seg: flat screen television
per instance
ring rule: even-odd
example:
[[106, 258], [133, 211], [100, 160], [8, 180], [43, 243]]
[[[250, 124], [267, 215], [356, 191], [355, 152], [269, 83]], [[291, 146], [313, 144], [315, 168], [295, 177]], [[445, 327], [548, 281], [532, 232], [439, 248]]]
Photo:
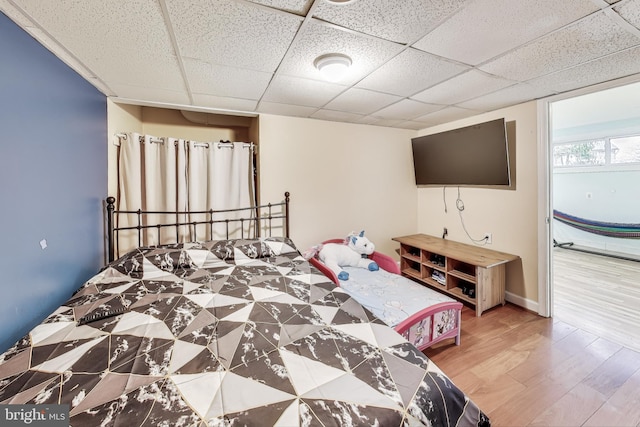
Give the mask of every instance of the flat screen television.
[[498, 119], [444, 132], [413, 138], [412, 145], [416, 186], [510, 186], [509, 155], [505, 119]]

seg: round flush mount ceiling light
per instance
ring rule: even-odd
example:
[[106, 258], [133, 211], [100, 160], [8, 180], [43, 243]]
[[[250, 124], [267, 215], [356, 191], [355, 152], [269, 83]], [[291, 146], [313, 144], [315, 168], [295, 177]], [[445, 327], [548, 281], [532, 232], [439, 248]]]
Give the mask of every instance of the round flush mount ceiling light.
[[351, 58], [346, 55], [334, 53], [322, 55], [315, 59], [314, 66], [318, 69], [325, 79], [334, 82], [340, 81], [345, 75], [352, 63]]

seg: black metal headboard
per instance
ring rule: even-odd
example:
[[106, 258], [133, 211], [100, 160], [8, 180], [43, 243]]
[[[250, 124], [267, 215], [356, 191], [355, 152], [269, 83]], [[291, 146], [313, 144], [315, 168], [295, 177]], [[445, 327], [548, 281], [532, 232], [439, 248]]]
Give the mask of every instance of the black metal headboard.
[[[226, 229], [226, 238], [260, 238], [265, 232], [265, 237], [271, 237], [274, 229], [281, 229], [277, 236], [289, 237], [289, 212], [290, 192], [284, 192], [284, 198], [281, 202], [234, 209], [195, 211], [171, 211], [115, 210], [115, 197], [106, 197], [107, 254], [109, 263], [119, 257], [119, 242], [120, 232], [134, 230], [137, 235], [137, 247], [143, 246], [143, 235], [146, 230], [156, 230], [158, 239], [160, 239], [160, 229], [175, 229], [175, 240], [159, 242], [163, 244], [177, 243], [181, 240], [180, 231], [181, 227], [189, 227], [193, 234], [192, 241], [198, 241], [196, 234], [199, 226], [206, 225], [212, 235], [214, 225], [224, 224]], [[176, 220], [172, 222], [151, 223], [147, 220], [152, 215], [159, 216], [173, 216]], [[133, 215], [135, 225], [119, 226], [118, 215]], [[205, 216], [206, 220], [184, 221], [179, 219], [194, 215]], [[240, 231], [240, 236], [229, 236], [230, 228], [234, 224]], [[239, 213], [239, 217], [229, 218], [222, 218], [230, 213]]]

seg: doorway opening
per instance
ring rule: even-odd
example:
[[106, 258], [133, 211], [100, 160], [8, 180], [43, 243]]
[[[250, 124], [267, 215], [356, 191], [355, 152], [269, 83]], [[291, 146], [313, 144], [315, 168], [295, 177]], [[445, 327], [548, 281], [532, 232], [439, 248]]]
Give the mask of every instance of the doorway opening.
[[549, 207], [547, 214], [549, 229], [549, 313], [558, 319], [634, 349], [640, 349], [640, 332], [636, 326], [640, 321], [640, 169], [640, 81], [628, 84], [558, 99], [548, 102], [548, 159]]

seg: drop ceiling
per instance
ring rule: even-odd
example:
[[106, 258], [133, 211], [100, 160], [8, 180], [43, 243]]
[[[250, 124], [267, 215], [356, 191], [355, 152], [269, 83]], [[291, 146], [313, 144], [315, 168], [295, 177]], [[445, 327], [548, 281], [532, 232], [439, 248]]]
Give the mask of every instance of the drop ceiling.
[[[119, 102], [192, 110], [252, 115], [263, 113], [412, 129], [418, 129], [640, 73], [640, 0], [354, 0], [346, 3], [323, 0], [0, 0], [0, 10], [106, 95]], [[348, 55], [353, 62], [346, 77], [337, 83], [326, 82], [314, 67], [314, 59], [329, 52]]]

